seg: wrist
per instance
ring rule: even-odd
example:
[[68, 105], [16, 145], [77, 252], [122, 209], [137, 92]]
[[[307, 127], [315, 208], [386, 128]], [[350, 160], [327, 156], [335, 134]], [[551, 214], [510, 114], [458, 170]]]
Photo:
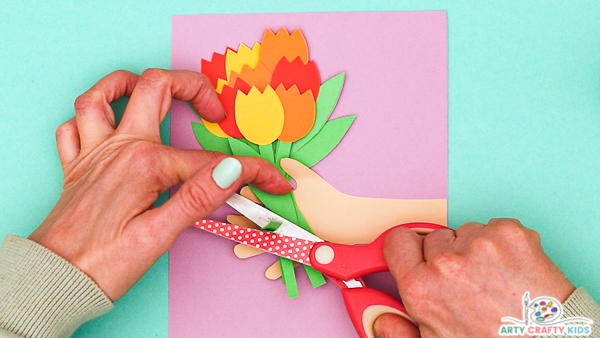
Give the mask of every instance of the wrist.
[[64, 259], [46, 248], [33, 241], [10, 235], [5, 238], [0, 253], [0, 276], [3, 286], [0, 290], [0, 298], [3, 302], [0, 312], [0, 328], [21, 335], [27, 335], [31, 332], [39, 332], [41, 336], [68, 336], [81, 324], [108, 311], [113, 307], [112, 303], [91, 278]]

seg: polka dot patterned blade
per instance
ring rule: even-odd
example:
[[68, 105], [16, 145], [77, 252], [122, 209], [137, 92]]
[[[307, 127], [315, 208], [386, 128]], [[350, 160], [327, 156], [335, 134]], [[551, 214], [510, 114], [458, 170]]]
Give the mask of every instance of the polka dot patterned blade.
[[242, 227], [231, 224], [209, 220], [200, 220], [194, 224], [195, 227], [229, 239], [239, 243], [245, 244], [276, 255], [282, 257], [310, 266], [310, 251], [316, 242], [284, 236], [256, 229]]

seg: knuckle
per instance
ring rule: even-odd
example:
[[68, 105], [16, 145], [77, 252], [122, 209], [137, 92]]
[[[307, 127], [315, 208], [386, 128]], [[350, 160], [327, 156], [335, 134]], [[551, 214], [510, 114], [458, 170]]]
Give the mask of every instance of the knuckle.
[[518, 220], [512, 219], [500, 219], [495, 221], [494, 227], [495, 235], [502, 239], [512, 241], [517, 241], [521, 242], [527, 239], [527, 233], [528, 229], [523, 226]]
[[198, 86], [204, 87], [205, 86], [209, 86], [205, 89], [214, 89], [210, 80], [205, 74], [201, 73], [197, 73], [197, 76]]
[[100, 106], [103, 102], [104, 98], [102, 94], [98, 91], [94, 90], [91, 90], [84, 93], [77, 97], [74, 103], [74, 106], [76, 114], [81, 114], [81, 112], [89, 110], [90, 108], [94, 108]]
[[489, 223], [492, 223], [497, 224], [503, 226], [522, 226], [521, 222], [517, 219], [513, 218], [494, 218], [490, 220]]
[[480, 256], [488, 256], [492, 257], [497, 255], [501, 249], [501, 242], [495, 238], [485, 237], [478, 237], [469, 242], [468, 246], [468, 250]]
[[216, 151], [204, 151], [203, 156], [206, 156], [207, 161], [215, 161], [219, 158], [219, 162], [228, 157], [232, 157]]
[[478, 222], [472, 221], [465, 223], [464, 224], [459, 227], [461, 228], [474, 228], [484, 226], [483, 224]]
[[188, 180], [182, 187], [180, 191], [181, 193], [181, 208], [183, 213], [190, 218], [199, 217], [206, 215], [212, 211], [215, 199], [211, 191], [201, 183], [194, 180]]
[[529, 229], [527, 229], [530, 236], [532, 237], [535, 242], [535, 243], [540, 244], [541, 242], [541, 238], [540, 234], [536, 231]]
[[126, 70], [120, 69], [112, 72], [111, 74], [116, 76], [120, 78], [127, 77], [132, 74], [132, 73]]
[[58, 127], [56, 128], [55, 133], [56, 137], [59, 137], [63, 135], [75, 132], [76, 128], [76, 126], [74, 122], [74, 120], [69, 120]]
[[446, 279], [453, 280], [459, 278], [464, 275], [465, 263], [463, 259], [455, 252], [446, 251], [439, 253], [431, 263], [438, 273]]
[[139, 85], [143, 87], [149, 87], [153, 88], [158, 87], [163, 87], [169, 84], [169, 74], [167, 70], [154, 68], [150, 68], [143, 71], [140, 77], [139, 81]]

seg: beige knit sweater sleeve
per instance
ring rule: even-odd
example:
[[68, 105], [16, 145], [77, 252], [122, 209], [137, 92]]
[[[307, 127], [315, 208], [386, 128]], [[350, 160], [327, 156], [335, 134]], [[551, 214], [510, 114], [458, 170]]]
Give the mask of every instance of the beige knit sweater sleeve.
[[107, 312], [113, 307], [112, 303], [92, 279], [61, 257], [33, 241], [8, 234], [0, 250], [0, 337], [68, 337], [83, 323]]
[[[562, 305], [563, 307], [563, 318], [572, 317], [584, 317], [593, 320], [593, 324], [591, 326], [592, 331], [588, 338], [600, 338], [600, 308], [594, 300], [583, 287], [579, 287], [572, 293]], [[564, 335], [560, 336], [552, 335], [542, 335], [535, 338], [565, 338], [584, 337], [580, 335]]]

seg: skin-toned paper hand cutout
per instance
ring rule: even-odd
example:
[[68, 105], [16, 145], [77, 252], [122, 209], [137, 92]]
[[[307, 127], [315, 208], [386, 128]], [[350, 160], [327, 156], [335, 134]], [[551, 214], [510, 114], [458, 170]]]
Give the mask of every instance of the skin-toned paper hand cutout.
[[[234, 253], [238, 258], [243, 259], [250, 258], [265, 253], [265, 252], [254, 247], [242, 244], [238, 244], [234, 246]], [[238, 215], [228, 215], [226, 220], [230, 223], [239, 226], [257, 229], [260, 227], [246, 217]], [[276, 280], [283, 276], [279, 260], [275, 258], [275, 262], [268, 267], [265, 272], [265, 277], [271, 280]], [[241, 189], [240, 193], [241, 195], [258, 204], [261, 204], [258, 199], [250, 189], [250, 188], [246, 186]]]
[[234, 248], [234, 253], [238, 258], [243, 259], [244, 259], [256, 256], [265, 252], [261, 250], [250, 246], [241, 244], [237, 244]]
[[[296, 188], [293, 193], [299, 209], [313, 230], [316, 235], [327, 241], [345, 244], [362, 244], [371, 242], [384, 231], [398, 224], [417, 221], [435, 223], [443, 225], [447, 224], [447, 208], [445, 199], [386, 199], [359, 197], [340, 193], [315, 172], [298, 161], [288, 158], [283, 158], [280, 163], [281, 167], [296, 181]], [[239, 243], [234, 249], [236, 256], [243, 259], [252, 257], [265, 252]], [[281, 266], [276, 262], [266, 270], [265, 275], [268, 279], [274, 280], [281, 277]], [[251, 227], [257, 226], [243, 216], [228, 216], [228, 221], [233, 224]], [[244, 187], [240, 193], [245, 197], [258, 203], [260, 202], [249, 187]], [[372, 226], [365, 227], [366, 223]]]
[[248, 186], [244, 186], [240, 191], [240, 195], [254, 202], [254, 203], [261, 204], [260, 200], [256, 196]]
[[386, 199], [359, 197], [345, 194], [338, 191], [312, 170], [296, 160], [285, 158], [280, 161], [281, 166], [296, 182], [297, 187], [293, 193], [299, 209], [316, 235], [327, 241], [351, 245], [369, 243], [386, 230], [396, 225], [411, 222], [429, 222], [443, 225], [447, 225], [447, 206], [445, 199]]

